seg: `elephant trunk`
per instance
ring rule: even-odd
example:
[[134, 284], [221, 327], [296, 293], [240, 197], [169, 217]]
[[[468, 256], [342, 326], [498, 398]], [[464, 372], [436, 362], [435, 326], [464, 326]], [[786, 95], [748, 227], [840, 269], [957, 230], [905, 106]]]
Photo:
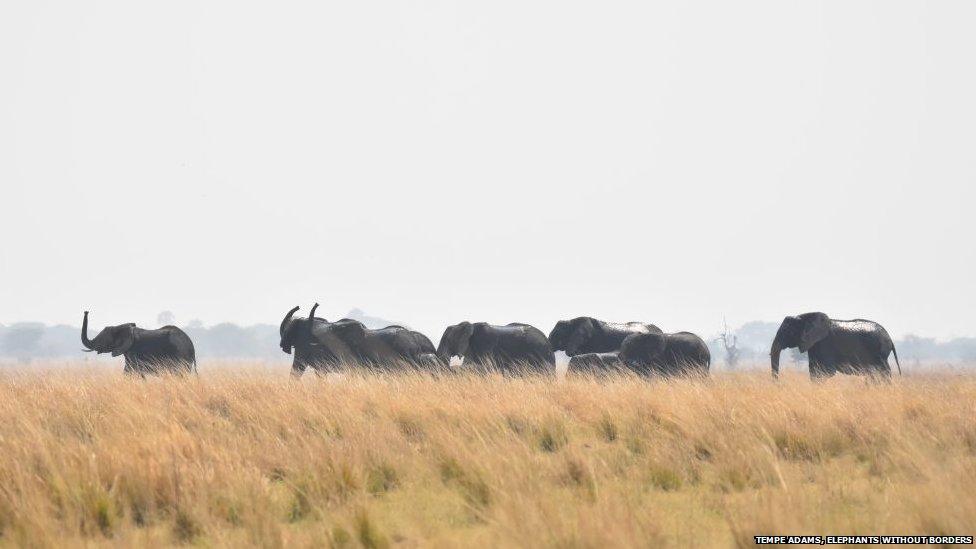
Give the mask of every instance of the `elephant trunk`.
[[311, 309], [308, 319], [308, 326], [309, 331], [311, 334], [314, 323], [315, 317], [315, 313], [320, 304], [316, 302]]
[[285, 329], [291, 320], [295, 312], [299, 310], [299, 306], [296, 306], [290, 310], [283, 319], [280, 325], [279, 330], [279, 335], [284, 336]]
[[87, 333], [88, 329], [88, 319], [89, 311], [85, 311], [81, 331], [81, 340], [86, 349], [90, 351], [94, 350], [93, 344], [89, 338]]
[[778, 378], [779, 370], [779, 363], [782, 345], [777, 334], [772, 344], [770, 352], [771, 366], [771, 370], [773, 378]]
[[439, 359], [448, 363], [450, 362], [451, 354], [448, 350], [446, 344], [442, 341], [438, 346], [435, 352]]
[[449, 352], [445, 351], [439, 351], [435, 354], [441, 363], [448, 366], [451, 364], [451, 360], [453, 355]]
[[448, 330], [442, 337], [435, 352], [438, 357], [446, 364], [450, 364], [451, 359], [454, 354], [454, 347], [449, 340], [449, 336], [450, 332]]
[[579, 345], [572, 341], [567, 341], [562, 344], [558, 346], [558, 350], [555, 345], [551, 348], [555, 352], [562, 351], [569, 357], [575, 356], [579, 354]]

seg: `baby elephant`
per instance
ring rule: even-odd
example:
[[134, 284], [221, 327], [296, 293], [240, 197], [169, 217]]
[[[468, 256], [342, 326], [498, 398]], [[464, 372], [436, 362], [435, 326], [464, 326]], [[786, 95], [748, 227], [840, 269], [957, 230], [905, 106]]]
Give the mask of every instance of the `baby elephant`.
[[710, 353], [704, 341], [694, 333], [680, 332], [675, 334], [641, 333], [630, 335], [623, 341], [619, 358], [628, 368], [642, 375], [678, 376], [682, 375], [699, 376], [708, 376], [710, 364]]
[[604, 374], [622, 371], [626, 368], [616, 352], [605, 352], [603, 353], [591, 353], [579, 354], [571, 357], [568, 364], [567, 375], [578, 374]]

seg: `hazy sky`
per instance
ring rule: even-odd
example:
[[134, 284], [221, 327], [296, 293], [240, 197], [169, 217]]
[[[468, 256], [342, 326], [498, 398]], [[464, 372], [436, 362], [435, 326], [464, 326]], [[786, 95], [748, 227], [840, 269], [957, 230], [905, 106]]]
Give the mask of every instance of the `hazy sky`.
[[287, 2], [7, 0], [0, 7], [0, 323], [27, 320], [79, 324], [83, 309], [92, 309], [94, 325], [135, 321], [152, 327], [159, 311], [173, 310], [178, 321], [277, 323], [290, 306], [318, 301], [330, 320], [353, 307], [419, 327], [436, 339], [445, 325], [465, 319], [532, 323], [547, 331], [556, 319], [582, 315], [654, 322], [666, 329], [716, 333], [725, 317], [732, 324], [819, 309], [837, 318], [864, 317], [883, 322], [893, 334], [976, 335], [976, 252], [973, 245], [976, 172], [976, 1], [796, 1], [576, 2], [563, 0]]

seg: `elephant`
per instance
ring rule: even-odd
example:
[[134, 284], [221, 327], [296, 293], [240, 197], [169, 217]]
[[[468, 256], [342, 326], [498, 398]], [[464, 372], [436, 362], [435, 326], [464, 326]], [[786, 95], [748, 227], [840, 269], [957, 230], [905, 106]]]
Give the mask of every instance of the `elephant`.
[[892, 339], [884, 327], [873, 321], [861, 319], [849, 320], [833, 320], [820, 311], [785, 317], [773, 340], [770, 352], [772, 376], [777, 379], [779, 371], [779, 358], [782, 349], [797, 347], [799, 351], [808, 353], [810, 379], [818, 380], [832, 376], [837, 373], [868, 375], [890, 379], [891, 370], [887, 355], [893, 354], [900, 374], [901, 369]]
[[292, 317], [299, 307], [295, 307], [286, 314], [279, 327], [280, 343], [283, 352], [290, 354], [294, 351], [292, 374], [299, 377], [309, 366], [319, 373], [338, 370], [343, 364], [360, 364], [368, 367], [383, 368], [396, 368], [404, 366], [428, 369], [439, 369], [447, 366], [441, 362], [431, 341], [421, 333], [399, 326], [390, 326], [380, 329], [369, 329], [356, 320], [344, 319], [333, 322], [314, 316], [319, 304], [312, 306], [308, 319], [296, 319]]
[[452, 356], [462, 357], [464, 365], [472, 365], [476, 368], [495, 367], [505, 374], [518, 373], [525, 370], [549, 374], [555, 374], [555, 357], [548, 340], [544, 333], [532, 326], [520, 323], [513, 323], [503, 326], [492, 325], [485, 322], [472, 323], [465, 321], [448, 327], [444, 332], [437, 348], [437, 353], [442, 361], [449, 362]]
[[124, 372], [143, 376], [147, 374], [174, 373], [180, 374], [196, 372], [195, 350], [192, 341], [184, 331], [174, 326], [166, 326], [153, 330], [139, 328], [133, 323], [105, 327], [94, 339], [88, 339], [88, 325], [89, 311], [85, 311], [81, 332], [81, 340], [85, 348], [85, 352], [110, 353], [114, 357], [124, 355]]
[[571, 320], [558, 321], [548, 337], [553, 351], [564, 351], [568, 356], [572, 357], [579, 354], [615, 352], [619, 350], [624, 339], [634, 333], [662, 333], [661, 329], [654, 325], [636, 322], [620, 323], [609, 323], [589, 317], [578, 317]]
[[623, 371], [625, 367], [617, 352], [607, 352], [595, 353], [576, 354], [570, 358], [567, 369], [567, 374], [574, 374], [587, 373], [591, 374], [608, 373], [616, 371]]
[[706, 343], [697, 335], [689, 332], [679, 332], [674, 334], [652, 333], [639, 333], [628, 336], [622, 343], [619, 358], [627, 368], [641, 375], [653, 375], [672, 376], [681, 375], [708, 376], [711, 357]]

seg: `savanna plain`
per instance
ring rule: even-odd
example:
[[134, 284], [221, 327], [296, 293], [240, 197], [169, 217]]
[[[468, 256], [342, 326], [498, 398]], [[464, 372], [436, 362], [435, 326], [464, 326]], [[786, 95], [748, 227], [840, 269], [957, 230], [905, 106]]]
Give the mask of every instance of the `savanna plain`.
[[54, 364], [0, 370], [0, 545], [47, 547], [79, 546], [334, 547], [569, 547], [752, 546], [754, 534], [817, 534], [972, 535], [976, 529], [976, 376], [958, 371], [910, 374], [882, 384], [844, 375], [816, 385], [800, 372], [787, 372], [775, 383], [767, 372], [715, 373], [710, 380], [648, 381], [632, 377], [507, 378], [499, 376], [353, 373], [293, 380], [285, 367], [201, 364], [199, 377], [132, 379], [113, 369]]

